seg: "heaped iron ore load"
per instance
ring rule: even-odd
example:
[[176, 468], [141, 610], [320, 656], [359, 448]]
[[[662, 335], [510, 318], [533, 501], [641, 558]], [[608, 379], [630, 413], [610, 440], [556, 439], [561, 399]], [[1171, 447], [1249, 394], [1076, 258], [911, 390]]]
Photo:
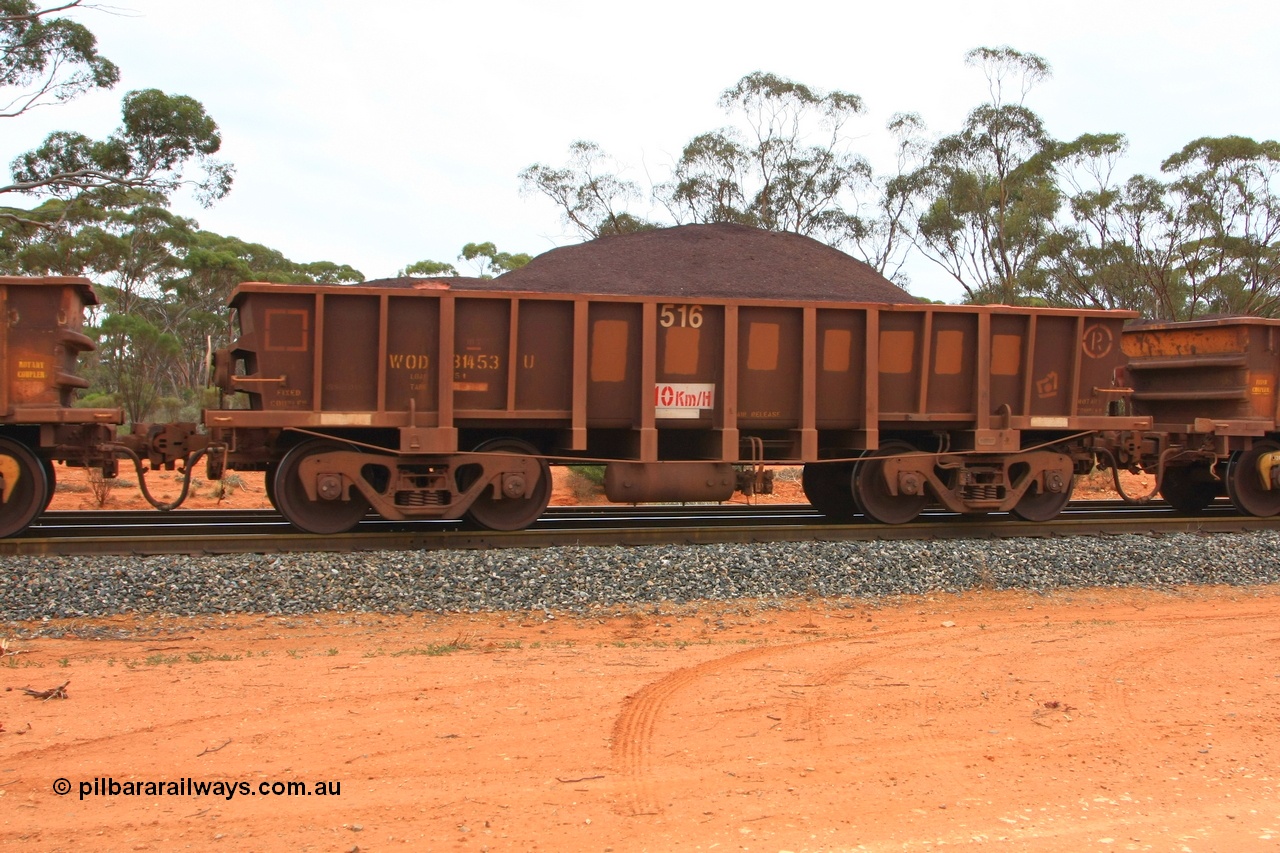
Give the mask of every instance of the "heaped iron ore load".
[[633, 296], [660, 296], [723, 300], [784, 298], [796, 301], [910, 303], [918, 301], [863, 262], [808, 237], [789, 233], [765, 231], [740, 225], [718, 224], [684, 226], [615, 236], [548, 251], [521, 268], [487, 282], [477, 281], [467, 285], [502, 290]]
[[462, 518], [498, 530], [533, 524], [549, 502], [551, 463], [606, 465], [606, 492], [616, 502], [712, 501], [769, 490], [771, 465], [802, 465], [805, 494], [828, 518], [907, 522], [932, 503], [960, 513], [1008, 512], [1031, 521], [1052, 519], [1070, 500], [1073, 476], [1096, 466], [1154, 473], [1163, 496], [1182, 512], [1197, 512], [1224, 491], [1243, 513], [1280, 515], [1280, 432], [1277, 428], [1278, 321], [1232, 318], [1186, 323], [1134, 324], [1131, 312], [919, 304], [863, 264], [807, 238], [726, 226], [693, 226], [606, 239], [550, 252], [500, 279], [396, 279], [345, 287], [243, 283], [230, 298], [239, 337], [213, 359], [226, 407], [205, 411], [202, 424], [137, 424], [120, 434], [120, 410], [75, 408], [77, 356], [94, 348], [83, 329], [85, 309], [97, 303], [87, 278], [0, 278], [5, 321], [0, 351], [0, 536], [21, 532], [48, 504], [56, 462], [94, 467], [111, 478], [121, 458], [133, 460], [144, 495], [146, 466], [191, 469], [202, 457], [211, 480], [230, 469], [265, 471], [270, 499], [297, 528], [318, 533], [345, 532], [372, 510], [385, 518]]

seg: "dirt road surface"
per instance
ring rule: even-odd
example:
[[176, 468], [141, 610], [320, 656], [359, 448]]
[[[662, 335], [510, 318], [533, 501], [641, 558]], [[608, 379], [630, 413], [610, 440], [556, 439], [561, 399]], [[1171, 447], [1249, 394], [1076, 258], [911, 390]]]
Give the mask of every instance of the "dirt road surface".
[[[1280, 702], [1280, 588], [1077, 592], [1044, 595], [991, 592], [860, 602], [798, 602], [768, 609], [749, 602], [616, 613], [596, 618], [527, 614], [110, 619], [64, 623], [77, 637], [23, 639], [11, 625], [0, 680], [0, 847], [14, 851], [177, 850], [913, 851], [994, 847], [1022, 851], [1255, 851], [1280, 847]], [[23, 690], [47, 691], [65, 684], [65, 698], [42, 699]], [[301, 782], [307, 795], [277, 793]]]

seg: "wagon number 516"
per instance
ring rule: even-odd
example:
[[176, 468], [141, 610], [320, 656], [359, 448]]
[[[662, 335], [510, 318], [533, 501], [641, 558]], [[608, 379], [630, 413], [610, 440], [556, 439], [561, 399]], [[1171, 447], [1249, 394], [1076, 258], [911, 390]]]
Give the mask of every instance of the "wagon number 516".
[[699, 328], [703, 322], [702, 305], [687, 305], [663, 304], [660, 309], [659, 322], [661, 327], [668, 328], [675, 326], [693, 328]]

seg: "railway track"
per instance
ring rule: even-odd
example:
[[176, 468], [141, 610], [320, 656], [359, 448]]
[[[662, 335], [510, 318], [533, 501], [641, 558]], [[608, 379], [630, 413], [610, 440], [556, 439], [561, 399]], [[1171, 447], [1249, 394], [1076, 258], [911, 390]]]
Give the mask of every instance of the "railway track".
[[279, 553], [325, 551], [488, 549], [525, 547], [684, 544], [748, 542], [1049, 537], [1091, 536], [1126, 533], [1229, 532], [1273, 528], [1274, 520], [1239, 516], [1227, 501], [1220, 500], [1195, 517], [1179, 515], [1161, 501], [1137, 507], [1117, 501], [1083, 501], [1072, 504], [1052, 522], [1033, 524], [1006, 515], [964, 516], [938, 511], [924, 514], [918, 522], [889, 526], [866, 521], [850, 524], [829, 524], [808, 505], [762, 505], [552, 507], [531, 529], [507, 533], [466, 529], [458, 522], [425, 521], [395, 522], [369, 517], [350, 533], [328, 536], [298, 533], [275, 511], [203, 510], [45, 513], [22, 537], [0, 541], [0, 555], [109, 555]]

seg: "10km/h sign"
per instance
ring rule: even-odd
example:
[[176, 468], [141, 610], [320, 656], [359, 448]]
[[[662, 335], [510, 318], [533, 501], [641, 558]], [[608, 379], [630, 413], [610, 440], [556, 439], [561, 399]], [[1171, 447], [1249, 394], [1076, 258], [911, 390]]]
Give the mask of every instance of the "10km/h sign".
[[657, 383], [655, 387], [655, 417], [660, 418], [697, 418], [702, 414], [702, 410], [714, 408], [714, 399], [715, 385], [711, 383]]

